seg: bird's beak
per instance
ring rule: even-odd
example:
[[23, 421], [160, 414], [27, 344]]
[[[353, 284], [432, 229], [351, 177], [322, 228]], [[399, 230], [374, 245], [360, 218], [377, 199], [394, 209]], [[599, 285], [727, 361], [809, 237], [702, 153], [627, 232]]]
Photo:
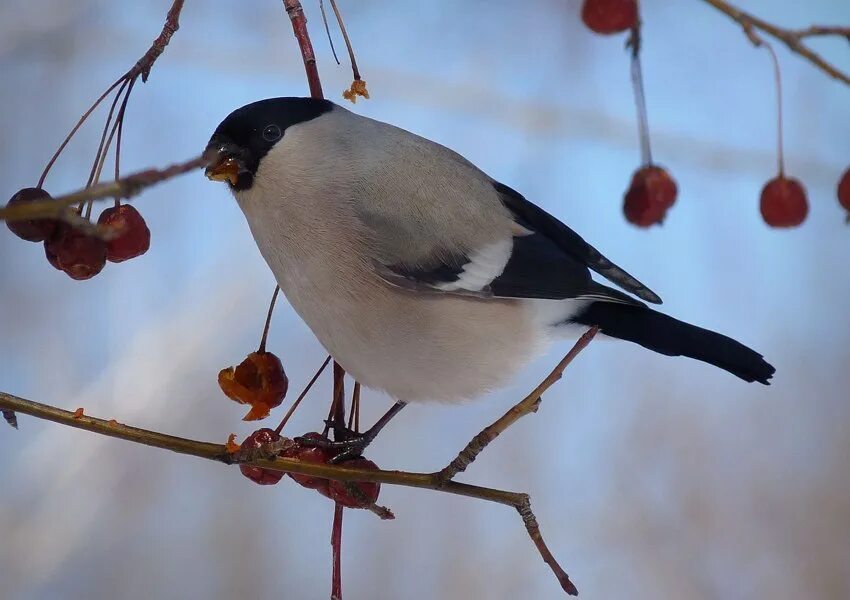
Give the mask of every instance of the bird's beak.
[[229, 182], [231, 186], [236, 186], [239, 178], [239, 174], [244, 168], [239, 158], [239, 151], [229, 144], [219, 144], [211, 143], [204, 152], [204, 158], [208, 160], [208, 165], [205, 171], [205, 175], [211, 180], [216, 181], [225, 181]]

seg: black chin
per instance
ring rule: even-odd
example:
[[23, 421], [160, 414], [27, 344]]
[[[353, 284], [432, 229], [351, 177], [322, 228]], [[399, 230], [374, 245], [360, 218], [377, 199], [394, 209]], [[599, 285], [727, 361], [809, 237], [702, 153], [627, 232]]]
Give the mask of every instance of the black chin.
[[238, 174], [237, 183], [235, 184], [228, 184], [233, 191], [239, 192], [249, 190], [253, 187], [254, 175], [249, 171], [243, 171]]

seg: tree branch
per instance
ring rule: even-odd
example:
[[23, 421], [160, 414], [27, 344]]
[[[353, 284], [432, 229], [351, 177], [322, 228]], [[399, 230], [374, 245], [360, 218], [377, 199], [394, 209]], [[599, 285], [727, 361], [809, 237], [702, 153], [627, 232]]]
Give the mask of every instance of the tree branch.
[[283, 0], [284, 7], [291, 20], [294, 33], [300, 49], [302, 56], [311, 96], [314, 98], [323, 98], [323, 91], [319, 77], [315, 55], [309, 36], [306, 25], [307, 21], [300, 0]]
[[[433, 473], [420, 473], [400, 471], [355, 469], [335, 464], [301, 462], [297, 459], [277, 457], [265, 458], [256, 456], [243, 458], [230, 453], [225, 445], [188, 439], [160, 433], [86, 415], [80, 410], [72, 412], [25, 399], [0, 391], [0, 410], [4, 415], [12, 411], [115, 438], [227, 464], [245, 464], [262, 468], [347, 482], [367, 481], [425, 489], [468, 497], [513, 507], [519, 513], [528, 534], [543, 559], [554, 573], [565, 592], [577, 596], [577, 590], [545, 544], [527, 494], [456, 482], [450, 479], [454, 474], [466, 468], [493, 439], [524, 415], [535, 411], [540, 402], [541, 394], [559, 380], [567, 366], [595, 336], [597, 329], [593, 327], [579, 339], [571, 350], [540, 385], [507, 413], [475, 437], [450, 465], [442, 471]], [[391, 518], [389, 511], [382, 512], [381, 507], [373, 507], [373, 512], [384, 518]]]
[[831, 77], [850, 85], [850, 75], [843, 72], [816, 53], [802, 41], [806, 38], [816, 36], [841, 36], [847, 38], [850, 42], [850, 27], [832, 26], [813, 26], [803, 29], [793, 30], [782, 28], [743, 11], [723, 0], [703, 0], [707, 3], [723, 13], [743, 27], [744, 32], [753, 43], [758, 44], [752, 34], [753, 29], [758, 29], [781, 41], [792, 51], [810, 62]]
[[102, 183], [45, 201], [37, 201], [0, 208], [0, 221], [9, 221], [46, 218], [65, 218], [64, 212], [67, 207], [84, 202], [109, 198], [129, 199], [137, 195], [147, 188], [167, 180], [205, 166], [208, 161], [200, 156], [187, 161], [171, 165], [162, 169], [149, 169], [134, 173], [118, 180]]

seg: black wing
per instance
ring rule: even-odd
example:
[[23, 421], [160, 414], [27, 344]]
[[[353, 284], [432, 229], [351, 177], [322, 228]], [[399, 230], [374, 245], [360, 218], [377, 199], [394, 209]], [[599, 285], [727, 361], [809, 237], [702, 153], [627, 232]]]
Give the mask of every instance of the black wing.
[[[596, 272], [625, 290], [651, 303], [658, 304], [662, 302], [660, 297], [635, 278], [606, 258], [574, 231], [540, 208], [525, 199], [521, 194], [509, 187], [498, 182], [493, 182], [504, 204], [513, 214], [518, 224], [544, 238], [559, 249], [563, 253]], [[554, 279], [556, 272], [550, 272], [548, 276]]]
[[389, 283], [412, 290], [448, 293], [487, 298], [517, 298], [550, 299], [586, 298], [643, 306], [640, 302], [617, 290], [612, 289], [593, 281], [588, 267], [649, 302], [660, 303], [660, 298], [624, 271], [606, 259], [577, 234], [541, 209], [530, 203], [509, 187], [493, 182], [503, 203], [510, 210], [519, 226], [516, 235], [502, 239], [470, 252], [443, 252], [422, 264], [414, 265], [398, 264], [376, 265], [379, 272]]

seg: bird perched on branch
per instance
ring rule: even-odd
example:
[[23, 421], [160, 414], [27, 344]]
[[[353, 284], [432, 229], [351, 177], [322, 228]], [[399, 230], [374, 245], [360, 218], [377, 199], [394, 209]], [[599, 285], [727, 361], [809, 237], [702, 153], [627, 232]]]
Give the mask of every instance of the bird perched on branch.
[[[309, 98], [273, 98], [249, 104], [231, 113], [217, 128], [206, 149], [208, 178], [227, 182], [244, 214], [258, 246], [288, 300], [333, 357], [362, 385], [383, 390], [398, 400], [395, 412], [406, 403], [432, 400], [452, 402], [474, 397], [501, 385], [556, 338], [574, 334], [576, 326], [597, 326], [603, 334], [632, 342], [664, 355], [690, 357], [719, 367], [746, 381], [767, 384], [775, 369], [756, 352], [726, 336], [671, 318], [646, 306], [662, 302], [654, 292], [603, 255], [563, 223], [448, 148], [391, 125], [357, 115], [329, 101]], [[621, 290], [594, 281], [592, 271]]]

